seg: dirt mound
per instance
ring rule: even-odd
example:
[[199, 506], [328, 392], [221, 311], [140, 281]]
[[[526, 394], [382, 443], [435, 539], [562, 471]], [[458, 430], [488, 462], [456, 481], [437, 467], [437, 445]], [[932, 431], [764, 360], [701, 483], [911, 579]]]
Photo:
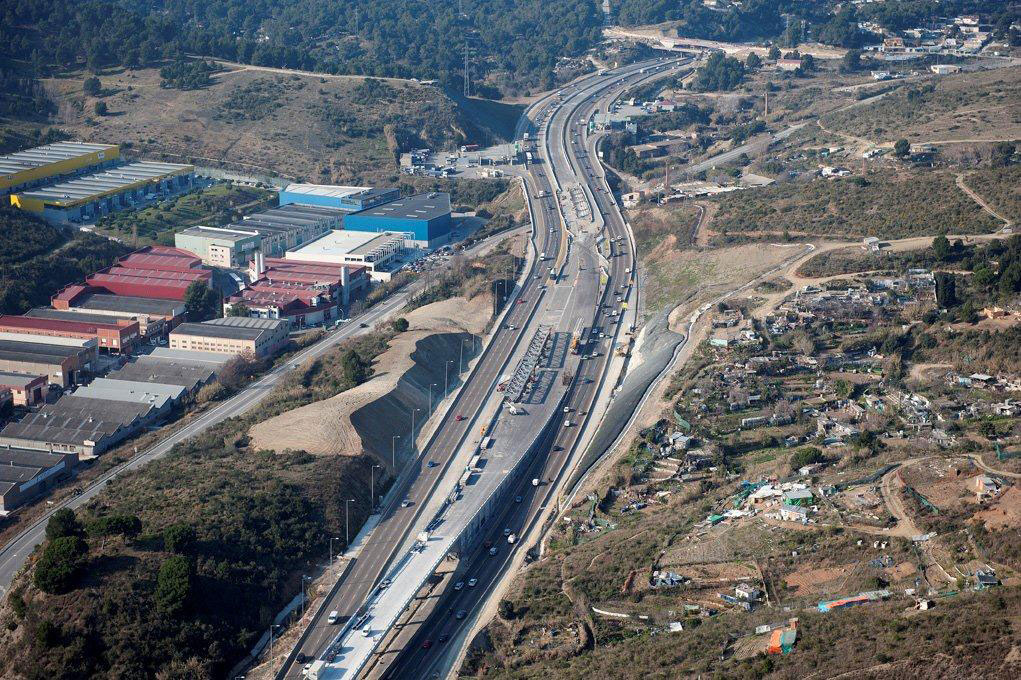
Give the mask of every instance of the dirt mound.
[[374, 376], [367, 382], [331, 398], [297, 408], [255, 425], [249, 430], [253, 446], [258, 449], [285, 450], [302, 450], [319, 455], [356, 455], [364, 451], [388, 463], [391, 458], [392, 435], [401, 435], [398, 451], [409, 448], [412, 409], [422, 409], [416, 415], [416, 431], [421, 432], [429, 411], [430, 385], [434, 405], [441, 400], [446, 376], [450, 391], [458, 385], [458, 364], [467, 364], [481, 344], [476, 336], [483, 331], [490, 316], [490, 300], [482, 295], [470, 301], [463, 298], [456, 298], [427, 305], [408, 314], [409, 330], [392, 339], [389, 348], [374, 361]]

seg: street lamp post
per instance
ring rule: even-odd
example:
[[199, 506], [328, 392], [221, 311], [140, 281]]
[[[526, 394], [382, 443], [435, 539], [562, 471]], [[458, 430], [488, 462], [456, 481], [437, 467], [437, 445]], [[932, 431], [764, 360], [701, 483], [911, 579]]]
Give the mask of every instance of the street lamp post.
[[392, 466], [396, 474], [395, 454], [395, 450], [396, 440], [400, 439], [400, 435], [392, 435]]
[[269, 628], [269, 635], [270, 633], [269, 642], [269, 660], [272, 661], [273, 655], [273, 643], [274, 639], [273, 634], [275, 629], [282, 627], [278, 624], [271, 624]]
[[349, 534], [349, 503], [354, 501], [356, 499], [345, 499], [345, 545], [344, 547], [345, 553], [348, 548], [350, 543]]
[[[448, 379], [449, 367], [450, 363], [452, 363], [452, 360], [447, 360], [445, 364], [444, 392], [444, 398], [448, 394], [449, 390], [449, 383]], [[463, 349], [463, 343], [462, 346]]]
[[462, 339], [462, 342], [460, 346], [459, 370], [459, 372], [464, 372], [463, 361], [463, 352], [464, 346], [467, 341], [466, 339]]
[[330, 537], [330, 567], [332, 568], [334, 560], [333, 541], [339, 540], [339, 537]]
[[303, 595], [302, 610], [302, 617], [303, 619], [307, 611], [307, 606], [309, 597], [307, 588], [306, 583], [313, 581], [311, 576], [302, 575], [302, 591]]
[[382, 467], [379, 465], [372, 465], [370, 473], [370, 507], [373, 511], [376, 507], [376, 503], [374, 489], [374, 471], [378, 468], [382, 470]]
[[429, 386], [429, 416], [431, 416], [433, 409], [433, 389], [436, 385], [436, 383], [431, 383]]

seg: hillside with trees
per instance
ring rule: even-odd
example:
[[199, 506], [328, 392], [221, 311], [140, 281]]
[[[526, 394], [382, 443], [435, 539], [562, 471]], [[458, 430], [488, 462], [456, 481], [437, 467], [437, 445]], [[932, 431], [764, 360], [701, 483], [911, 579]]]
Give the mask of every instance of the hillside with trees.
[[119, 257], [128, 253], [131, 249], [120, 243], [88, 233], [80, 232], [71, 233], [48, 224], [22, 211], [0, 206], [0, 264], [3, 270], [3, 277], [0, 281], [0, 314], [19, 314], [34, 306], [48, 304], [50, 297], [65, 285], [78, 281], [97, 270], [109, 266]]
[[[36, 0], [5, 4], [0, 23], [0, 54], [32, 63], [40, 75], [52, 68], [85, 66], [93, 71], [111, 66], [140, 67], [192, 54], [239, 62], [312, 71], [440, 80], [444, 85], [460, 91], [465, 38], [475, 52], [473, 79], [481, 81], [490, 76], [499, 89], [514, 92], [536, 87], [549, 87], [556, 82], [555, 67], [560, 56], [576, 56], [598, 42], [603, 18], [594, 0], [547, 0], [541, 3], [482, 0], [461, 3], [464, 14], [458, 15], [459, 3], [404, 0], [395, 3], [360, 0], [327, 4], [312, 0], [221, 0], [168, 3], [132, 3], [97, 0]], [[203, 74], [174, 70], [166, 82], [186, 84], [203, 80]]]

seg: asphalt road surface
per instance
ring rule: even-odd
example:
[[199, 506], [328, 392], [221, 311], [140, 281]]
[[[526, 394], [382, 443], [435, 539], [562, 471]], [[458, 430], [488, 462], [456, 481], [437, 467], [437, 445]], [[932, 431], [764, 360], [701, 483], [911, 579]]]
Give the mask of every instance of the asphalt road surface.
[[[573, 311], [592, 320], [590, 324], [608, 337], [593, 343], [589, 356], [578, 364], [578, 371], [568, 402], [572, 413], [587, 420], [609, 366], [615, 341], [621, 332], [618, 315], [609, 316], [610, 309], [620, 310], [616, 295], [625, 291], [631, 282], [634, 265], [627, 228], [607, 189], [600, 164], [588, 161], [594, 154], [598, 136], [590, 137], [579, 131], [595, 110], [603, 109], [623, 91], [643, 82], [668, 75], [661, 70], [645, 76], [649, 62], [611, 72], [613, 77], [592, 77], [575, 83], [569, 96], [552, 109], [545, 127], [544, 165], [532, 166], [533, 182], [549, 191], [548, 171], [553, 173], [561, 186], [582, 182], [590, 189], [593, 219], [602, 223], [602, 234], [613, 242], [606, 286], [593, 309]], [[522, 500], [506, 504], [502, 513], [491, 522], [485, 539], [472, 554], [462, 555], [457, 575], [450, 581], [467, 583], [475, 578], [475, 586], [446, 589], [429, 615], [405, 626], [418, 629], [413, 636], [401, 635], [398, 642], [378, 654], [372, 675], [396, 679], [434, 677], [448, 670], [459, 634], [464, 634], [472, 618], [467, 614], [479, 608], [508, 564], [515, 548], [507, 543], [506, 533], [526, 534], [545, 508], [555, 483], [532, 487], [528, 479], [556, 480], [565, 473], [568, 462], [585, 428], [581, 426], [572, 428], [554, 428], [513, 494]], [[582, 260], [586, 263], [596, 260], [594, 251]], [[594, 305], [592, 300], [577, 299], [579, 305]], [[497, 547], [497, 556], [489, 555], [489, 545]], [[672, 68], [684, 66], [684, 60], [670, 63]]]

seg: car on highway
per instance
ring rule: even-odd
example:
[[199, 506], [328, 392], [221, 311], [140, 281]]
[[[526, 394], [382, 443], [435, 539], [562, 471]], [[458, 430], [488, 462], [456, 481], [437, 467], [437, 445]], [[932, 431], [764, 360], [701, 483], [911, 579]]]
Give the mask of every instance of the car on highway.
[[476, 578], [470, 578], [467, 583], [468, 587], [472, 588], [476, 586], [478, 582]]
[[380, 590], [384, 590], [389, 587], [392, 583], [391, 579], [387, 578], [380, 582], [379, 586]]
[[496, 547], [494, 546], [489, 549], [489, 556], [493, 556], [497, 555], [498, 551]]
[[431, 468], [435, 467], [439, 465], [436, 461], [432, 460], [431, 460], [427, 462], [427, 467]]
[[464, 416], [461, 414], [457, 414], [455, 418], [455, 421], [460, 422], [464, 420], [465, 420], [465, 416]]
[[519, 494], [519, 496], [516, 496], [514, 500], [516, 504], [517, 503], [521, 503], [522, 502], [522, 498]]
[[427, 649], [431, 648], [432, 644], [432, 641], [427, 639], [428, 640], [423, 641], [422, 648], [427, 650]]
[[459, 619], [464, 619], [466, 615], [466, 610], [462, 609], [456, 613], [456, 619], [461, 620]]
[[440, 643], [444, 643], [449, 640], [449, 635], [447, 634], [441, 634], [443, 635], [439, 636], [438, 641]]
[[413, 503], [410, 499], [406, 499], [401, 502], [401, 507], [404, 508], [410, 507]]
[[505, 528], [503, 531], [503, 534], [505, 537], [510, 535], [511, 534], [511, 530], [509, 528]]
[[459, 581], [455, 583], [454, 588], [455, 591], [459, 591], [463, 589], [465, 585], [463, 581]]
[[526, 301], [523, 299], [518, 299], [517, 303], [520, 304], [524, 304]]
[[330, 625], [334, 625], [338, 623], [339, 619], [339, 612], [335, 610], [329, 613], [328, 618], [328, 622]]

